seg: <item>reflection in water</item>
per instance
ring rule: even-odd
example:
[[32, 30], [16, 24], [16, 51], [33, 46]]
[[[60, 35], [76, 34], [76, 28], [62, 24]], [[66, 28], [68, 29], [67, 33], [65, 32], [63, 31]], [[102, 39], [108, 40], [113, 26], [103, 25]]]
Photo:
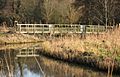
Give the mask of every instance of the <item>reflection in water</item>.
[[[19, 72], [18, 72], [17, 77], [42, 77], [40, 73], [37, 73], [35, 71], [29, 69], [29, 67], [27, 65], [23, 65], [23, 67], [24, 69], [21, 70], [21, 69], [19, 69]], [[39, 72], [39, 70], [37, 70]], [[35, 68], [34, 69], [36, 70]], [[25, 67], [26, 66], [26, 67]], [[20, 68], [20, 67], [19, 67]]]
[[[60, 61], [57, 61], [49, 59], [44, 57], [40, 57], [41, 63], [40, 64], [42, 68], [43, 66], [43, 71], [45, 72], [46, 76], [47, 77], [107, 77], [107, 74], [102, 72], [96, 72], [90, 69], [83, 67], [72, 65], [67, 64], [69, 63], [64, 63]], [[120, 77], [118, 76], [112, 76], [115, 77]]]
[[[70, 65], [66, 63], [60, 62], [62, 61], [57, 61], [50, 59], [47, 58], [42, 56], [38, 56], [37, 52], [40, 52], [35, 48], [39, 48], [34, 44], [28, 45], [22, 45], [21, 50], [19, 45], [19, 47], [17, 46], [18, 47], [13, 46], [8, 49], [7, 50], [4, 46], [0, 51], [0, 77], [107, 77], [107, 74], [102, 72], [97, 72], [92, 70], [88, 68], [72, 65]], [[120, 77], [115, 75], [112, 77]], [[32, 46], [30, 45], [34, 45], [34, 47], [31, 47]], [[30, 48], [28, 47], [29, 46], [30, 46]]]

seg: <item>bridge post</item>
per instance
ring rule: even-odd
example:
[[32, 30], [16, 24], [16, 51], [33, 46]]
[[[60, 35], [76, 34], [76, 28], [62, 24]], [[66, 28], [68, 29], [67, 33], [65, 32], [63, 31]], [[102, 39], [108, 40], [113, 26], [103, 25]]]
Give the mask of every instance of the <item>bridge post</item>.
[[33, 25], [33, 32], [35, 36], [35, 25]]
[[81, 38], [85, 39], [86, 37], [86, 25], [81, 25], [82, 30], [81, 37]]
[[82, 29], [84, 29], [84, 25], [80, 25], [81, 31], [82, 34], [84, 30]]
[[54, 34], [53, 29], [53, 25], [50, 24], [49, 27], [50, 37], [50, 39], [53, 34]]
[[90, 27], [90, 33], [94, 32], [93, 31], [91, 24]]
[[21, 25], [19, 25], [19, 33], [21, 33]]
[[99, 29], [100, 31], [99, 27], [100, 28], [98, 23], [97, 28], [97, 37], [99, 34]]
[[44, 35], [44, 25], [42, 25], [42, 35]]
[[30, 31], [29, 26], [30, 25], [27, 25], [28, 35]]
[[95, 25], [93, 25], [93, 34], [95, 31]]
[[17, 26], [18, 22], [19, 21], [14, 21], [14, 26], [16, 32], [17, 30], [17, 28], [18, 24]]

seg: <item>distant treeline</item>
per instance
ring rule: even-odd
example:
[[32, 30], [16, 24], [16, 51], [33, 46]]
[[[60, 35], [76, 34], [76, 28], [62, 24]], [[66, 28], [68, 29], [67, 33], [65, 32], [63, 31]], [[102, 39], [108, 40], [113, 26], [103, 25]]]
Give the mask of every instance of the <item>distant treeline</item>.
[[[13, 21], [17, 20], [18, 21], [21, 23], [50, 23], [54, 24], [61, 23], [67, 23], [71, 24], [75, 23], [84, 24], [95, 24], [110, 25], [114, 25], [119, 23], [120, 21], [120, 0], [14, 0], [13, 1], [12, 4], [8, 5], [10, 3], [4, 2], [7, 1], [12, 1], [12, 0], [0, 0], [0, 23], [4, 22], [2, 21], [7, 21], [8, 24], [12, 24], [13, 26]], [[6, 15], [3, 13], [2, 12], [3, 9], [5, 9], [5, 6], [12, 6], [12, 8], [8, 10], [12, 10], [14, 11], [10, 14]], [[8, 11], [7, 9], [6, 11]]]

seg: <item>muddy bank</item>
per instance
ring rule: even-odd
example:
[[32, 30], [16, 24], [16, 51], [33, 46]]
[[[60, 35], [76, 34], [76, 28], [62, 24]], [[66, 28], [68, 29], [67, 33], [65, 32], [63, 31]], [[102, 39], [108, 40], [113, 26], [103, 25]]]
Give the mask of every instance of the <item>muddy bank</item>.
[[15, 44], [24, 43], [28, 43], [39, 42], [41, 40], [39, 38], [34, 36], [25, 34], [17, 33], [0, 33], [0, 44]]

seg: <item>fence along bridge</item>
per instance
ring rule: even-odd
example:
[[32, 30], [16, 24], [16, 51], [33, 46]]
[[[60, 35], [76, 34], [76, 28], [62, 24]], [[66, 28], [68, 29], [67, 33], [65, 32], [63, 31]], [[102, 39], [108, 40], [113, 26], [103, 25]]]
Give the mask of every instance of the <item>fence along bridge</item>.
[[16, 31], [20, 33], [32, 33], [43, 34], [41, 33], [46, 34], [50, 34], [48, 33], [52, 34], [50, 33], [54, 34], [65, 33], [77, 33], [75, 34], [80, 33], [84, 33], [82, 32], [89, 33], [98, 33], [99, 32], [100, 33], [105, 32], [105, 26], [99, 25], [87, 25], [73, 24], [18, 24], [17, 22], [16, 27]]

